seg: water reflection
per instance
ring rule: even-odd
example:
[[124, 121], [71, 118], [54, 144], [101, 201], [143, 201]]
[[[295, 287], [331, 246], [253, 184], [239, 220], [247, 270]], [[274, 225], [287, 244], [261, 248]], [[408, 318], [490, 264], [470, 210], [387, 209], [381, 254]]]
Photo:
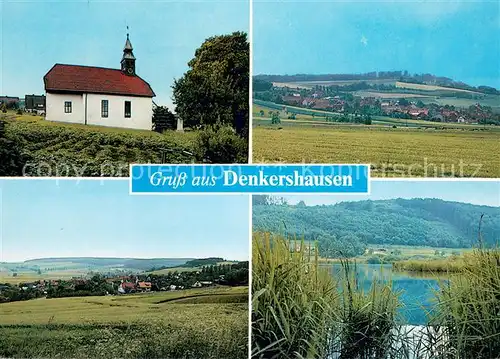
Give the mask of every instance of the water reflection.
[[[373, 279], [378, 279], [388, 282], [392, 282], [392, 289], [396, 292], [401, 293], [399, 298], [403, 306], [399, 311], [406, 324], [415, 325], [422, 325], [427, 323], [427, 313], [432, 311], [435, 301], [435, 291], [439, 289], [439, 282], [446, 280], [446, 275], [438, 275], [431, 273], [392, 271], [392, 265], [388, 264], [383, 265], [379, 264], [357, 264], [356, 267], [359, 284], [364, 290], [369, 291]], [[328, 267], [333, 276], [338, 277], [342, 268], [340, 264], [330, 264], [322, 266]]]

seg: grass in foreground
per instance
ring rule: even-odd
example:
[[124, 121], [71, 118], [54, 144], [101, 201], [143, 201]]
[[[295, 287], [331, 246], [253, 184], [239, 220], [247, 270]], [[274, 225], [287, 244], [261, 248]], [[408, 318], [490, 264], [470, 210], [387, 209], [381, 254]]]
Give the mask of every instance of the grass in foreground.
[[376, 278], [372, 283], [369, 291], [364, 291], [358, 284], [355, 265], [352, 269], [351, 264], [348, 260], [342, 261], [343, 274], [340, 278], [342, 298], [341, 306], [338, 310], [340, 318], [340, 324], [339, 337], [334, 341], [330, 352], [340, 354], [341, 358], [385, 358], [391, 355], [398, 335], [395, 331], [398, 325], [397, 311], [400, 306], [399, 294], [392, 291], [392, 284], [384, 282]]
[[218, 288], [119, 296], [47, 299], [0, 304], [0, 356], [6, 357], [39, 358], [61, 357], [84, 358], [108, 357], [117, 358], [247, 358], [248, 318], [248, 287], [229, 288]]
[[260, 233], [254, 233], [253, 246], [253, 320], [252, 325], [253, 357], [260, 358], [387, 359], [464, 359], [468, 358], [487, 359], [497, 358], [500, 350], [500, 249], [478, 249], [464, 256], [465, 265], [461, 275], [455, 275], [442, 282], [436, 295], [437, 301], [435, 310], [429, 314], [429, 324], [420, 328], [407, 328], [397, 318], [396, 311], [400, 304], [397, 293], [393, 292], [390, 285], [375, 280], [370, 290], [365, 292], [358, 286], [349, 261], [343, 261], [343, 273], [338, 274], [337, 278], [328, 278], [318, 265], [317, 259], [311, 260], [309, 253], [290, 251], [289, 242], [279, 236], [273, 237]]
[[354, 274], [356, 270], [352, 268], [349, 261], [342, 261], [344, 271], [337, 278], [333, 278], [329, 271], [319, 265], [316, 248], [311, 250], [317, 255], [311, 256], [302, 244], [299, 252], [290, 251], [295, 245], [280, 237], [262, 233], [254, 233], [253, 243], [252, 320], [252, 349], [254, 358], [335, 358], [340, 357], [345, 359], [364, 358], [385, 358], [391, 350], [395, 340], [396, 314], [399, 303], [397, 294], [393, 293], [389, 284], [374, 282], [369, 292], [365, 292], [360, 287]]
[[485, 359], [498, 358], [500, 350], [500, 249], [480, 249], [476, 250], [469, 255], [464, 257], [464, 265], [460, 275], [453, 276], [446, 282], [441, 283], [441, 288], [437, 294], [438, 304], [438, 315], [433, 319], [432, 324], [440, 326], [445, 330], [443, 336], [446, 340], [446, 352], [451, 355], [446, 358], [466, 358]]
[[303, 248], [300, 252], [291, 253], [288, 244], [285, 240], [271, 238], [269, 234], [254, 234], [253, 242], [252, 283], [252, 356], [258, 358], [322, 358], [326, 353], [333, 309], [338, 299], [335, 285], [329, 273], [319, 267], [317, 259], [311, 259], [310, 253], [305, 253]]
[[370, 163], [372, 176], [437, 177], [500, 177], [500, 132], [488, 131], [434, 130], [376, 128], [357, 126], [321, 128], [307, 127], [298, 128], [291, 126], [280, 129], [267, 127], [257, 127], [253, 129], [253, 162], [319, 163]]

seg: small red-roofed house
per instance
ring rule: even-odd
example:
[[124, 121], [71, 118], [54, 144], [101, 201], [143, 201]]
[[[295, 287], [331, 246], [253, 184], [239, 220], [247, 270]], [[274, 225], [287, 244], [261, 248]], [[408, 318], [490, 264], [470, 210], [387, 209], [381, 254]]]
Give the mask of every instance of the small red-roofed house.
[[128, 293], [132, 293], [136, 292], [136, 285], [135, 283], [127, 282], [122, 282], [118, 288], [118, 292], [123, 294]]
[[151, 291], [152, 284], [150, 283], [152, 282], [146, 282], [142, 281], [137, 283], [137, 289], [140, 291], [147, 292]]

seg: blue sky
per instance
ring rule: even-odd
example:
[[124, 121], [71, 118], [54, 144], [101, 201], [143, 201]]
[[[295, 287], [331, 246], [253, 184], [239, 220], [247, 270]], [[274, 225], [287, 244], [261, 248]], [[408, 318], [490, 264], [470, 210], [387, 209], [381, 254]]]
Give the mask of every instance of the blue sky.
[[249, 204], [247, 195], [206, 196], [129, 196], [129, 180], [110, 181], [90, 180], [0, 180], [0, 232], [0, 261], [17, 261], [45, 257], [89, 256], [100, 257], [132, 257], [141, 258], [164, 257], [204, 257], [215, 256], [238, 260], [248, 260], [249, 232]]
[[407, 70], [411, 73], [432, 73], [436, 75], [446, 76], [474, 85], [487, 85], [500, 88], [500, 6], [497, 0], [489, 1], [454, 1], [450, 0], [432, 1], [323, 1], [269, 1], [255, 0], [253, 19], [253, 74], [340, 73], [361, 73], [373, 71]]
[[1, 32], [0, 53], [0, 95], [22, 96], [33, 93], [43, 93], [43, 77], [55, 63], [60, 63], [119, 68], [128, 25], [135, 56], [137, 73], [151, 85], [157, 96], [154, 100], [159, 105], [171, 105], [171, 88], [174, 78], [180, 78], [188, 68], [187, 63], [194, 55], [195, 51], [207, 37], [239, 31], [249, 32], [249, 0], [143, 1], [100, 1], [96, 0], [72, 1], [17, 1], [1, 0], [0, 5]]
[[452, 201], [482, 205], [500, 207], [500, 180], [492, 181], [399, 181], [383, 181], [377, 180], [371, 182], [371, 195], [367, 196], [363, 195], [295, 195], [281, 196], [287, 199], [290, 204], [295, 204], [302, 200], [308, 205], [314, 205], [333, 204], [344, 201], [371, 200], [377, 200], [401, 198], [409, 199], [414, 198], [435, 198], [448, 201]]

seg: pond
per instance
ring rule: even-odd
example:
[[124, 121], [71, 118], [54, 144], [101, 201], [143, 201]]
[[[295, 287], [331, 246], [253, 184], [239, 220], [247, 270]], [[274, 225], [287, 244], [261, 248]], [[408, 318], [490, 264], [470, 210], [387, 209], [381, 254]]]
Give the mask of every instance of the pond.
[[[439, 289], [439, 281], [446, 279], [443, 277], [440, 278], [435, 275], [430, 275], [425, 273], [393, 271], [391, 264], [356, 264], [359, 283], [367, 292], [370, 289], [372, 281], [378, 278], [387, 281], [392, 281], [392, 287], [394, 291], [400, 293], [399, 299], [402, 304], [400, 313], [406, 324], [413, 325], [423, 325], [427, 323], [427, 312], [432, 310], [434, 305], [435, 291]], [[332, 275], [337, 275], [342, 269], [340, 264], [329, 265]]]

